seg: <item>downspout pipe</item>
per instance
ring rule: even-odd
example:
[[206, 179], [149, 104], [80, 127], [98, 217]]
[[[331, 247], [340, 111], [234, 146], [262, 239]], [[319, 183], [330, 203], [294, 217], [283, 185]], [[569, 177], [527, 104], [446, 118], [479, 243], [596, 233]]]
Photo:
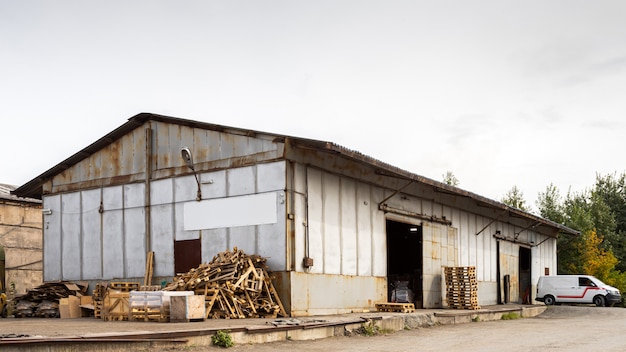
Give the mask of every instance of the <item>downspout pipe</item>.
[[146, 144], [145, 155], [145, 193], [144, 197], [145, 201], [144, 205], [145, 215], [145, 239], [146, 251], [152, 251], [151, 242], [151, 189], [152, 167], [153, 152], [152, 133], [152, 129], [148, 127], [145, 131]]

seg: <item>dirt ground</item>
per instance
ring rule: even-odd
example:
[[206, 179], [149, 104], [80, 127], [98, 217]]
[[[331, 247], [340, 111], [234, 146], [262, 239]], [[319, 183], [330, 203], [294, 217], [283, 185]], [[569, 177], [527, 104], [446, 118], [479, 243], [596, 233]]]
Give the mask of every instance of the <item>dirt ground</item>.
[[[331, 351], [503, 351], [511, 352], [516, 351], [626, 351], [626, 339], [622, 336], [626, 328], [626, 308], [602, 308], [583, 306], [551, 306], [542, 315], [532, 318], [501, 321], [477, 322], [454, 325], [442, 325], [368, 337], [364, 336], [335, 337], [311, 341], [290, 341], [251, 345], [237, 345], [228, 350], [235, 351], [249, 351], [260, 352], [301, 350], [326, 352]], [[197, 351], [215, 350], [216, 347], [184, 347], [180, 351]]]

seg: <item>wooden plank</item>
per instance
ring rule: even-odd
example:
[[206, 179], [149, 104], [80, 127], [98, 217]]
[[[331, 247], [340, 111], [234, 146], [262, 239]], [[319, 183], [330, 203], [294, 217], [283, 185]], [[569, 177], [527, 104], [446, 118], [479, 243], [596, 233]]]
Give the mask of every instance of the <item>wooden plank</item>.
[[152, 251], [148, 251], [147, 254], [146, 263], [145, 274], [143, 284], [145, 286], [149, 286], [152, 284], [152, 280], [154, 267], [153, 263], [154, 261], [154, 252]]

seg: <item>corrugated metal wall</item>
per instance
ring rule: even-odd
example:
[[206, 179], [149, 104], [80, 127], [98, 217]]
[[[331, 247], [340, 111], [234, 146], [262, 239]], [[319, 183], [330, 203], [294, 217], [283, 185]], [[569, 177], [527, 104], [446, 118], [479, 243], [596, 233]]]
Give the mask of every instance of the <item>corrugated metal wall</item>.
[[[340, 289], [336, 294], [352, 297], [352, 302], [361, 302], [386, 300], [381, 290], [368, 292], [347, 290], [355, 276], [369, 277], [372, 282], [387, 276], [386, 218], [406, 223], [423, 225], [423, 307], [430, 308], [445, 306], [445, 283], [442, 279], [442, 269], [446, 266], [476, 266], [479, 285], [479, 305], [497, 304], [497, 269], [496, 240], [493, 235], [498, 231], [507, 238], [515, 238], [519, 243], [500, 241], [500, 281], [506, 274], [511, 276], [510, 302], [521, 302], [519, 291], [519, 249], [522, 243], [538, 243], [544, 240], [545, 236], [482, 216], [410, 195], [397, 195], [385, 201], [390, 207], [450, 220], [451, 225], [426, 221], [396, 214], [385, 214], [378, 208], [378, 204], [392, 194], [392, 190], [386, 189], [310, 166], [296, 165], [295, 187], [297, 196], [295, 255], [296, 270], [318, 276], [316, 289], [303, 292], [294, 289], [291, 308], [296, 312], [307, 311], [325, 311], [330, 308], [347, 309], [347, 307], [329, 307], [333, 304], [322, 297]], [[555, 271], [556, 241], [550, 240], [531, 248], [533, 286], [546, 266]], [[308, 269], [303, 268], [300, 262], [306, 255], [314, 259], [314, 266]], [[298, 275], [292, 275], [291, 280], [310, 281]], [[292, 282], [292, 287], [304, 287], [308, 286]], [[351, 305], [349, 309], [361, 308]], [[300, 297], [308, 297], [305, 302]]]

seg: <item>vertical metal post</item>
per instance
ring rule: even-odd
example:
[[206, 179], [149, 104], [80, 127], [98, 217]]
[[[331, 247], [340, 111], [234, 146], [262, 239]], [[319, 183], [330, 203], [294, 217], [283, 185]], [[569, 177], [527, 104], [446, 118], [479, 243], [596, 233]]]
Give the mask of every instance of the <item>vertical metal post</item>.
[[145, 137], [146, 139], [145, 158], [145, 193], [144, 197], [145, 201], [144, 205], [145, 215], [145, 238], [146, 250], [147, 252], [152, 251], [151, 242], [151, 189], [152, 165], [153, 146], [152, 139], [152, 129], [148, 127], [145, 131], [146, 131]]

